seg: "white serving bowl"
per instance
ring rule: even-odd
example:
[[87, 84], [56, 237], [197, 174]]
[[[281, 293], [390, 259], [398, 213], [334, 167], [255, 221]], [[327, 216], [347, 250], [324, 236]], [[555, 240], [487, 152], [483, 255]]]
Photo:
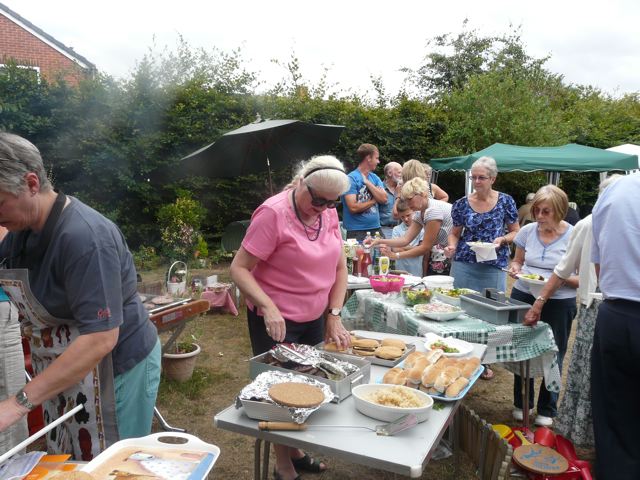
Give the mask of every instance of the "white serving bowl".
[[454, 277], [450, 276], [440, 275], [431, 275], [423, 277], [423, 282], [426, 287], [432, 289], [438, 288], [447, 289], [452, 289], [454, 282]]
[[389, 388], [398, 387], [397, 385], [381, 384], [364, 384], [359, 385], [352, 389], [356, 409], [361, 413], [372, 418], [383, 421], [392, 422], [405, 415], [412, 413], [416, 415], [419, 422], [423, 422], [427, 420], [430, 415], [433, 404], [433, 399], [427, 394], [419, 390], [407, 387], [403, 387], [413, 392], [426, 402], [424, 406], [416, 408], [404, 408], [380, 405], [366, 399], [365, 397], [383, 388]]
[[454, 305], [449, 305], [450, 308], [455, 309], [454, 311], [436, 312], [427, 310], [430, 307], [419, 304], [413, 307], [414, 312], [418, 314], [426, 317], [433, 320], [440, 321], [444, 321], [453, 320], [465, 312], [461, 308]]

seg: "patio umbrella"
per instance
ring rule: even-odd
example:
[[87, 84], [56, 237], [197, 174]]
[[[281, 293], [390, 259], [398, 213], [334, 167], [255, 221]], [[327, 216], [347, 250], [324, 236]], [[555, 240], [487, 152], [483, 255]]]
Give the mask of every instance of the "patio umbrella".
[[217, 141], [198, 150], [183, 158], [184, 173], [217, 178], [229, 178], [249, 174], [268, 172], [269, 184], [272, 194], [271, 169], [277, 169], [325, 152], [337, 143], [344, 126], [315, 124], [294, 120], [267, 120], [259, 123], [252, 123], [226, 133]]

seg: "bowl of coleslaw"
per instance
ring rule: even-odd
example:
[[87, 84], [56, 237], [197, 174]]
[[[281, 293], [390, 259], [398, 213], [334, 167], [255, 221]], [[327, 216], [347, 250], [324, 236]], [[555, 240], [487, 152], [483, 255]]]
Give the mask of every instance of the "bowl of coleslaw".
[[446, 321], [453, 320], [465, 312], [459, 307], [436, 301], [432, 301], [431, 303], [414, 305], [413, 309], [415, 313], [426, 317], [432, 320], [441, 321]]

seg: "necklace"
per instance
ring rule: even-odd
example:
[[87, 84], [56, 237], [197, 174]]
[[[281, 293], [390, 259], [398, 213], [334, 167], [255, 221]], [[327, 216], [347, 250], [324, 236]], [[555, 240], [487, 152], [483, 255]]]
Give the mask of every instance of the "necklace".
[[314, 225], [317, 223], [318, 225], [317, 227], [313, 226], [308, 226], [302, 219], [299, 213], [296, 202], [295, 197], [296, 189], [294, 189], [292, 193], [292, 202], [293, 206], [296, 216], [304, 228], [305, 233], [309, 241], [315, 241], [319, 238], [320, 232], [322, 228], [322, 215], [320, 214]]

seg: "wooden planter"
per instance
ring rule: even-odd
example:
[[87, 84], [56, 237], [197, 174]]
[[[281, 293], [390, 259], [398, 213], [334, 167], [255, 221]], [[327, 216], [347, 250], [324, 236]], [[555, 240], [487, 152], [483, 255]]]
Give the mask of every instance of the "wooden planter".
[[198, 344], [192, 344], [197, 348], [193, 351], [188, 353], [164, 353], [162, 357], [162, 372], [166, 377], [166, 378], [180, 382], [184, 382], [190, 379], [193, 373], [195, 367], [197, 355], [202, 351]]

